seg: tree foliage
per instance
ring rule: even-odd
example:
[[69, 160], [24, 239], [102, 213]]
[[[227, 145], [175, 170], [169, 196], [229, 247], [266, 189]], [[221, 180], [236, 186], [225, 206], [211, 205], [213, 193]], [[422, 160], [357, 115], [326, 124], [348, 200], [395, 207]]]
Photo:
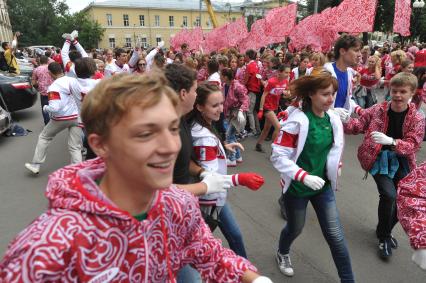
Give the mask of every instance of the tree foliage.
[[95, 48], [103, 35], [104, 31], [99, 23], [92, 21], [84, 12], [80, 12], [72, 14], [69, 13], [69, 8], [63, 0], [7, 0], [8, 11], [12, 27], [14, 31], [19, 31], [24, 34], [20, 38], [19, 43], [21, 46], [40, 45], [50, 45], [61, 46], [63, 42], [62, 33], [69, 33], [75, 29], [79, 31], [79, 40], [86, 49]]

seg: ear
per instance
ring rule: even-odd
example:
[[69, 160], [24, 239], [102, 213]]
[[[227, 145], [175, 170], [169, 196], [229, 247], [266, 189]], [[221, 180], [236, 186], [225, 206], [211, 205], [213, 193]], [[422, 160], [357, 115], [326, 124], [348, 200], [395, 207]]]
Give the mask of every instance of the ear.
[[186, 90], [187, 89], [181, 89], [179, 92], [179, 97], [181, 101], [185, 101], [186, 98], [188, 93]]
[[203, 112], [204, 108], [204, 107], [198, 104], [195, 105], [197, 109], [201, 114]]
[[100, 135], [96, 134], [92, 133], [94, 134], [91, 134], [87, 137], [88, 143], [90, 147], [96, 155], [103, 158], [107, 158], [109, 154], [109, 149], [104, 139]]

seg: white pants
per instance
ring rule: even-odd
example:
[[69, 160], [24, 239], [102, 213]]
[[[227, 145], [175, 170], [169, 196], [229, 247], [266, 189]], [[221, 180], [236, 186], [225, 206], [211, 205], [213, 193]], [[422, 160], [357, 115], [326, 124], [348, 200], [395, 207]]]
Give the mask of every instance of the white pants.
[[68, 129], [68, 149], [71, 156], [71, 164], [78, 163], [82, 161], [82, 155], [81, 151], [82, 147], [82, 129], [78, 127], [78, 123], [77, 119], [70, 120], [64, 121], [56, 121], [51, 119], [47, 125], [43, 129], [39, 136], [32, 163], [43, 163], [46, 158], [47, 149], [50, 143], [55, 136], [63, 130]]

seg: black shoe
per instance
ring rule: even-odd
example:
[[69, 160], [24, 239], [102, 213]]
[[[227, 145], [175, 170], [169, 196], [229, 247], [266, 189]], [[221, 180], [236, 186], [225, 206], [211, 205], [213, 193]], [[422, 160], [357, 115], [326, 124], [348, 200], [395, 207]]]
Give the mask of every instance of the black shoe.
[[391, 248], [396, 249], [398, 248], [398, 241], [391, 235], [390, 241], [391, 247]]
[[380, 240], [379, 243], [379, 255], [381, 258], [386, 260], [390, 258], [392, 255], [391, 240], [389, 239], [385, 239], [387, 240]]
[[282, 194], [278, 201], [278, 202], [280, 206], [280, 211], [281, 215], [284, 220], [287, 220], [287, 216], [285, 207], [284, 202], [284, 195]]
[[256, 151], [264, 153], [265, 151], [263, 149], [261, 144], [256, 144], [255, 149]]

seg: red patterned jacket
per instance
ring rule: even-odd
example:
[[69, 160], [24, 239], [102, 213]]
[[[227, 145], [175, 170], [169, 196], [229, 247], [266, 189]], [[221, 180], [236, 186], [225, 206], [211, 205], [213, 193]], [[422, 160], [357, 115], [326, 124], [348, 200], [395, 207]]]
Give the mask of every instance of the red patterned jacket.
[[409, 237], [411, 246], [415, 249], [426, 249], [426, 162], [424, 162], [399, 182], [398, 186], [397, 205], [398, 218], [402, 226]]
[[[237, 80], [235, 79], [231, 82], [223, 107], [224, 105], [224, 113], [225, 117], [229, 117], [233, 109], [239, 109], [243, 111], [248, 111], [250, 101], [249, 100], [247, 88]], [[224, 94], [225, 88], [223, 86], [222, 90]]]
[[[387, 113], [391, 102], [384, 102], [381, 104], [377, 104], [363, 111], [361, 116], [358, 119], [352, 118], [344, 125], [345, 133], [350, 134], [355, 134], [364, 133], [364, 139], [358, 150], [358, 159], [363, 169], [369, 171], [373, 165], [382, 147], [382, 145], [375, 143], [370, 136], [370, 132], [377, 131], [384, 133], [386, 133], [388, 126], [389, 119]], [[417, 110], [414, 104], [411, 103], [407, 114], [405, 118], [402, 131], [403, 137], [402, 139], [397, 139], [395, 149], [396, 154], [407, 157], [411, 172], [416, 166], [416, 160], [415, 153], [419, 150], [424, 137], [425, 125], [425, 119]]]
[[97, 159], [76, 165], [65, 167], [53, 173], [49, 178], [46, 194], [49, 200], [49, 208], [13, 240], [0, 264], [0, 282], [172, 282], [176, 282], [175, 275], [186, 263], [196, 267], [207, 282], [240, 282], [244, 272], [249, 269], [254, 271], [255, 267], [246, 260], [235, 255], [231, 250], [223, 248], [220, 241], [214, 238], [201, 215], [197, 200], [190, 194], [174, 187], [158, 191], [149, 210], [147, 219], [139, 222], [127, 212], [119, 209], [101, 192], [94, 181], [104, 175], [105, 165], [102, 160]]

